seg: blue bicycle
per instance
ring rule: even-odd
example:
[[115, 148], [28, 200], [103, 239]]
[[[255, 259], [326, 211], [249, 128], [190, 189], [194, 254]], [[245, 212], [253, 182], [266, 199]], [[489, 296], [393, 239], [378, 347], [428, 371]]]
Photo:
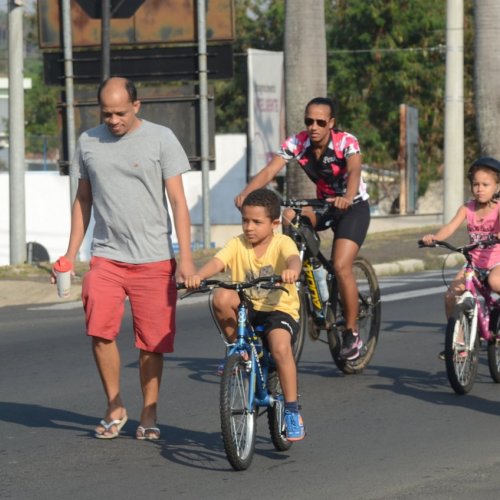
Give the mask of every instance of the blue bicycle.
[[[231, 466], [236, 470], [246, 470], [251, 463], [255, 450], [255, 442], [259, 409], [263, 408], [267, 412], [269, 429], [272, 442], [276, 450], [283, 451], [290, 449], [292, 443], [285, 438], [284, 409], [284, 398], [275, 365], [271, 355], [259, 335], [260, 327], [253, 328], [248, 321], [248, 311], [245, 290], [254, 287], [269, 289], [278, 288], [287, 291], [281, 284], [281, 276], [270, 277], [260, 277], [247, 282], [226, 282], [219, 280], [203, 280], [199, 289], [188, 291], [181, 299], [194, 293], [208, 292], [218, 287], [235, 290], [239, 297], [237, 339], [233, 344], [227, 344], [226, 360], [220, 386], [220, 413], [222, 437], [226, 455]], [[178, 289], [185, 289], [184, 284], [178, 283]]]

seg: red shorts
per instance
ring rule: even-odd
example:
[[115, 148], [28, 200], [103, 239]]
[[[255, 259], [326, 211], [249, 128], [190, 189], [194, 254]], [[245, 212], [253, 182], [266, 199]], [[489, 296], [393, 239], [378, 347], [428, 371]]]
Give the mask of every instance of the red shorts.
[[119, 262], [100, 257], [91, 257], [90, 270], [83, 276], [82, 297], [86, 318], [87, 335], [112, 340], [116, 338], [119, 332], [124, 311], [125, 297], [129, 297], [133, 319], [136, 347], [149, 352], [168, 353], [173, 352], [175, 329], [175, 315], [177, 295], [175, 276], [176, 263], [175, 259], [143, 264], [131, 264]]

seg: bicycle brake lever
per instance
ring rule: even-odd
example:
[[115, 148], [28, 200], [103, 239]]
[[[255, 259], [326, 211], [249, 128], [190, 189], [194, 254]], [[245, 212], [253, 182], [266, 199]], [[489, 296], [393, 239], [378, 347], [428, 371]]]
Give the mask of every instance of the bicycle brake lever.
[[279, 289], [289, 293], [289, 290], [282, 285], [280, 285], [269, 283], [264, 283], [259, 285], [260, 288], [268, 289], [270, 290]]

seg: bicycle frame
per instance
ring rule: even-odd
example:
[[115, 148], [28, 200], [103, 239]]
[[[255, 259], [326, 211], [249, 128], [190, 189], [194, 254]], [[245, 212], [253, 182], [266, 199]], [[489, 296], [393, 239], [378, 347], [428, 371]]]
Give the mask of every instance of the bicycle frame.
[[262, 343], [262, 363], [259, 359], [259, 356], [253, 339], [257, 336], [254, 330], [247, 320], [248, 314], [248, 309], [244, 301], [244, 295], [242, 290], [238, 291], [240, 300], [240, 304], [238, 308], [238, 315], [237, 338], [234, 344], [228, 345], [230, 355], [235, 352], [244, 351], [248, 353], [250, 366], [250, 379], [248, 399], [249, 403], [248, 411], [250, 412], [259, 406], [268, 407], [275, 403], [275, 399], [267, 392], [267, 382], [270, 358], [270, 354]]
[[[290, 224], [291, 229], [300, 237], [299, 254], [301, 261], [305, 279], [305, 283], [308, 289], [312, 308], [318, 311], [324, 311], [326, 304], [322, 303], [317, 285], [313, 273], [313, 266], [311, 262], [311, 257], [316, 258], [321, 263], [328, 273], [327, 281], [331, 282], [334, 278], [334, 272], [330, 260], [325, 257], [319, 249], [319, 242], [315, 253], [311, 249], [316, 246], [310, 241], [306, 242], [307, 239], [315, 241], [314, 230], [306, 225], [302, 225], [302, 216], [299, 208], [295, 209], [296, 216]], [[309, 235], [304, 233], [308, 231], [312, 233]]]
[[[465, 280], [465, 292], [462, 294], [457, 303], [466, 310], [470, 311], [470, 299], [472, 299], [474, 304], [472, 309], [473, 319], [472, 323], [473, 327], [470, 340], [471, 343], [469, 347], [473, 346], [479, 328], [480, 338], [489, 341], [493, 340], [493, 336], [489, 329], [490, 311], [495, 307], [500, 308], [500, 299], [495, 300], [492, 296], [492, 292], [488, 286], [480, 281], [475, 270], [472, 265], [467, 264], [464, 272]], [[484, 298], [484, 308], [480, 302], [480, 297]]]

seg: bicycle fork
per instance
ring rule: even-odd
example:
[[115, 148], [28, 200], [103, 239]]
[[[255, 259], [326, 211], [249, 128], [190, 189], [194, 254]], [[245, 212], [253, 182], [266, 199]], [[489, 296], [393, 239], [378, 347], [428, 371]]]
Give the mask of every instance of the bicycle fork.
[[[470, 291], [466, 290], [459, 298], [456, 305], [464, 312], [469, 319], [469, 323], [471, 327], [469, 337], [468, 339], [464, 338], [464, 333], [462, 325], [458, 321], [455, 325], [453, 340], [454, 345], [459, 345], [463, 343], [459, 341], [461, 336], [462, 337], [467, 351], [471, 351], [474, 349], [475, 341], [477, 335], [478, 323], [478, 313], [479, 305]], [[463, 331], [460, 331], [461, 327]]]

